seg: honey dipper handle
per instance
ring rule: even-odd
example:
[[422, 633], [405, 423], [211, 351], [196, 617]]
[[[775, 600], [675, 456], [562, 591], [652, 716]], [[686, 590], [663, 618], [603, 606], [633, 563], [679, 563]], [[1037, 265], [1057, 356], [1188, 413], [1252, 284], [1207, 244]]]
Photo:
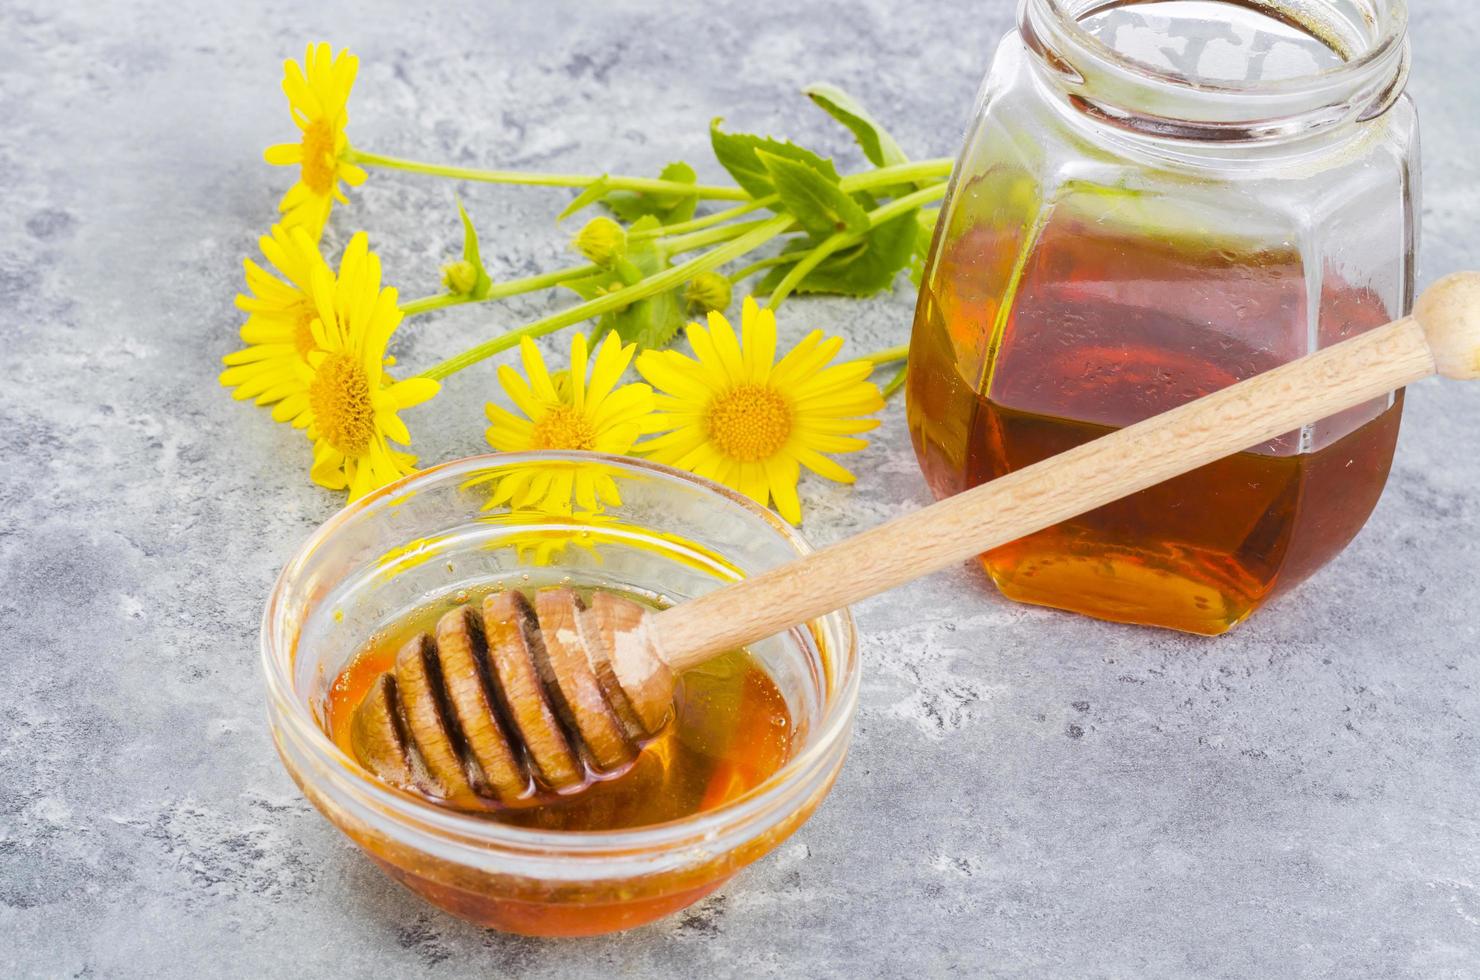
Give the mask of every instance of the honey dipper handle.
[[755, 641], [1090, 510], [1434, 374], [1467, 379], [1480, 377], [1480, 273], [1460, 273], [1435, 283], [1417, 302], [1414, 314], [901, 517], [785, 565], [663, 611], [651, 618], [649, 638], [663, 659], [676, 671], [723, 651]]

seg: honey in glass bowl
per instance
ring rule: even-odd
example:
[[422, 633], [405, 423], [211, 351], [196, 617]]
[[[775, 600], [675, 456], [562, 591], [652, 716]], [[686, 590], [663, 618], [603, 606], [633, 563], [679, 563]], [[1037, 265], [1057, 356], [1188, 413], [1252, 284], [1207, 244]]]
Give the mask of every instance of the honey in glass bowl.
[[[809, 547], [782, 519], [723, 487], [649, 462], [591, 454], [554, 452], [473, 457], [433, 467], [355, 502], [320, 528], [286, 566], [263, 613], [262, 648], [272, 734], [286, 769], [313, 805], [387, 873], [436, 906], [478, 924], [529, 935], [590, 935], [639, 926], [696, 902], [781, 843], [809, 818], [831, 788], [846, 755], [859, 691], [856, 639], [847, 611], [833, 613], [681, 674], [671, 719], [621, 771], [592, 772], [581, 792], [551, 793], [538, 786], [509, 805], [471, 799], [439, 799], [390, 784], [360, 764], [345, 733], [346, 718], [407, 637], [428, 630], [440, 614], [492, 592], [562, 586], [586, 595], [599, 588], [660, 606], [677, 603], [805, 554]], [[517, 512], [491, 502], [497, 481], [528, 466], [589, 468], [612, 480], [621, 500], [595, 516]]]

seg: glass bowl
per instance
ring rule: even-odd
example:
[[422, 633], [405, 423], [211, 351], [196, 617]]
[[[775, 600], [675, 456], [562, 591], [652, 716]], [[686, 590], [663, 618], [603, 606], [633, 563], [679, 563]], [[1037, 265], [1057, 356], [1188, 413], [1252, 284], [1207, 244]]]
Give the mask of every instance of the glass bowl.
[[[846, 754], [858, 693], [858, 664], [854, 626], [846, 609], [749, 648], [784, 696], [795, 724], [792, 758], [751, 792], [717, 808], [668, 823], [604, 832], [556, 832], [511, 826], [441, 807], [378, 781], [335, 745], [323, 728], [323, 714], [331, 682], [371, 636], [414, 609], [453, 599], [462, 591], [501, 584], [524, 587], [558, 583], [642, 593], [660, 602], [677, 602], [791, 559], [811, 549], [789, 525], [743, 496], [705, 480], [647, 461], [580, 453], [503, 454], [465, 458], [426, 470], [361, 499], [334, 516], [307, 540], [282, 571], [265, 608], [260, 636], [271, 732], [286, 768], [310, 801], [393, 877], [446, 911], [489, 927], [530, 935], [588, 935], [635, 927], [694, 903], [785, 839], [808, 818], [831, 787]], [[491, 505], [505, 479], [527, 479], [532, 473], [610, 482], [622, 501], [593, 516], [561, 516]]]

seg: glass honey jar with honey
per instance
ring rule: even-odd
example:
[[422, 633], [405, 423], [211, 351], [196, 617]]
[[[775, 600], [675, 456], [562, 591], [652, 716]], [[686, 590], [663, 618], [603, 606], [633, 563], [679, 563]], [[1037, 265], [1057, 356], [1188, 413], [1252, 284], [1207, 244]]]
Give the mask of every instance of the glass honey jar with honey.
[[[1396, 0], [1313, 0], [1305, 2], [1022, 0], [1017, 29], [1003, 40], [984, 83], [922, 276], [906, 385], [910, 429], [926, 480], [938, 497], [956, 493], [1405, 315], [1412, 302], [1418, 215], [1417, 125], [1413, 105], [1403, 93], [1408, 64], [1405, 8]], [[1366, 523], [1388, 476], [1403, 406], [1400, 392], [1293, 432], [981, 556], [996, 586], [1009, 597], [1104, 619], [1220, 634], [1334, 558]]]

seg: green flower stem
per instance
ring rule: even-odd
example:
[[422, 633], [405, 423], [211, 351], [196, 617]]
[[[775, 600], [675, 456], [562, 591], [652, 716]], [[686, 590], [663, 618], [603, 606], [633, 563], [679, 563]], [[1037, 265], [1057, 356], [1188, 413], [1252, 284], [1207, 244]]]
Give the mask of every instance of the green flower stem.
[[745, 234], [683, 263], [660, 272], [624, 289], [589, 300], [486, 341], [427, 370], [420, 376], [439, 381], [462, 369], [515, 346], [525, 337], [541, 337], [574, 324], [615, 310], [673, 287], [702, 272], [710, 271], [739, 256], [751, 251], [784, 232], [792, 222], [791, 216], [779, 216], [764, 221]]
[[906, 379], [908, 366], [907, 362], [901, 365], [882, 390], [881, 395], [886, 401], [901, 389]]
[[759, 219], [754, 221], [729, 224], [700, 231], [685, 235], [678, 235], [664, 240], [663, 247], [670, 256], [720, 242], [728, 241], [776, 219]]
[[787, 264], [798, 261], [803, 253], [797, 252], [791, 252], [778, 255], [756, 261], [727, 276], [732, 283], [738, 283], [760, 271], [778, 265]]
[[402, 315], [408, 317], [470, 302], [473, 297], [465, 294], [444, 293], [417, 298], [400, 304]]
[[[773, 291], [767, 302], [767, 308], [774, 310], [808, 274], [830, 255], [843, 248], [862, 240], [864, 235], [840, 232], [831, 236], [816, 247], [794, 266]], [[921, 205], [943, 197], [946, 191], [946, 183], [937, 183], [895, 200], [868, 213], [870, 229], [917, 208]]]
[[[348, 147], [343, 156], [344, 161], [396, 170], [482, 182], [561, 187], [586, 187], [600, 179], [604, 175], [559, 174], [519, 171], [486, 170], [428, 163], [374, 153]], [[604, 176], [609, 189], [685, 196], [692, 195], [704, 199], [750, 201], [750, 195], [741, 188], [712, 185], [703, 185], [649, 178]]]
[[590, 264], [527, 277], [495, 283], [484, 297], [475, 298], [471, 295], [447, 293], [410, 300], [399, 305], [404, 316], [411, 316], [453, 306], [471, 303], [493, 301], [554, 286], [572, 280], [592, 275], [600, 271], [599, 267]]
[[936, 158], [927, 160], [904, 163], [845, 176], [840, 179], [840, 186], [844, 191], [852, 192], [897, 183], [929, 181], [948, 177], [954, 165], [953, 158]]
[[629, 237], [635, 240], [642, 240], [668, 237], [710, 228], [759, 209], [770, 206], [779, 202], [778, 195], [771, 195], [759, 199], [755, 199], [739, 206], [687, 221], [665, 226], [655, 229], [630, 232]]
[[868, 361], [878, 366], [904, 360], [907, 356], [910, 347], [906, 344], [881, 350], [858, 359]]
[[902, 362], [899, 367], [891, 376], [882, 389], [881, 394], [886, 401], [899, 390], [905, 380], [907, 368], [908, 345], [900, 345], [875, 352], [860, 358], [873, 364], [875, 368], [896, 362]]

